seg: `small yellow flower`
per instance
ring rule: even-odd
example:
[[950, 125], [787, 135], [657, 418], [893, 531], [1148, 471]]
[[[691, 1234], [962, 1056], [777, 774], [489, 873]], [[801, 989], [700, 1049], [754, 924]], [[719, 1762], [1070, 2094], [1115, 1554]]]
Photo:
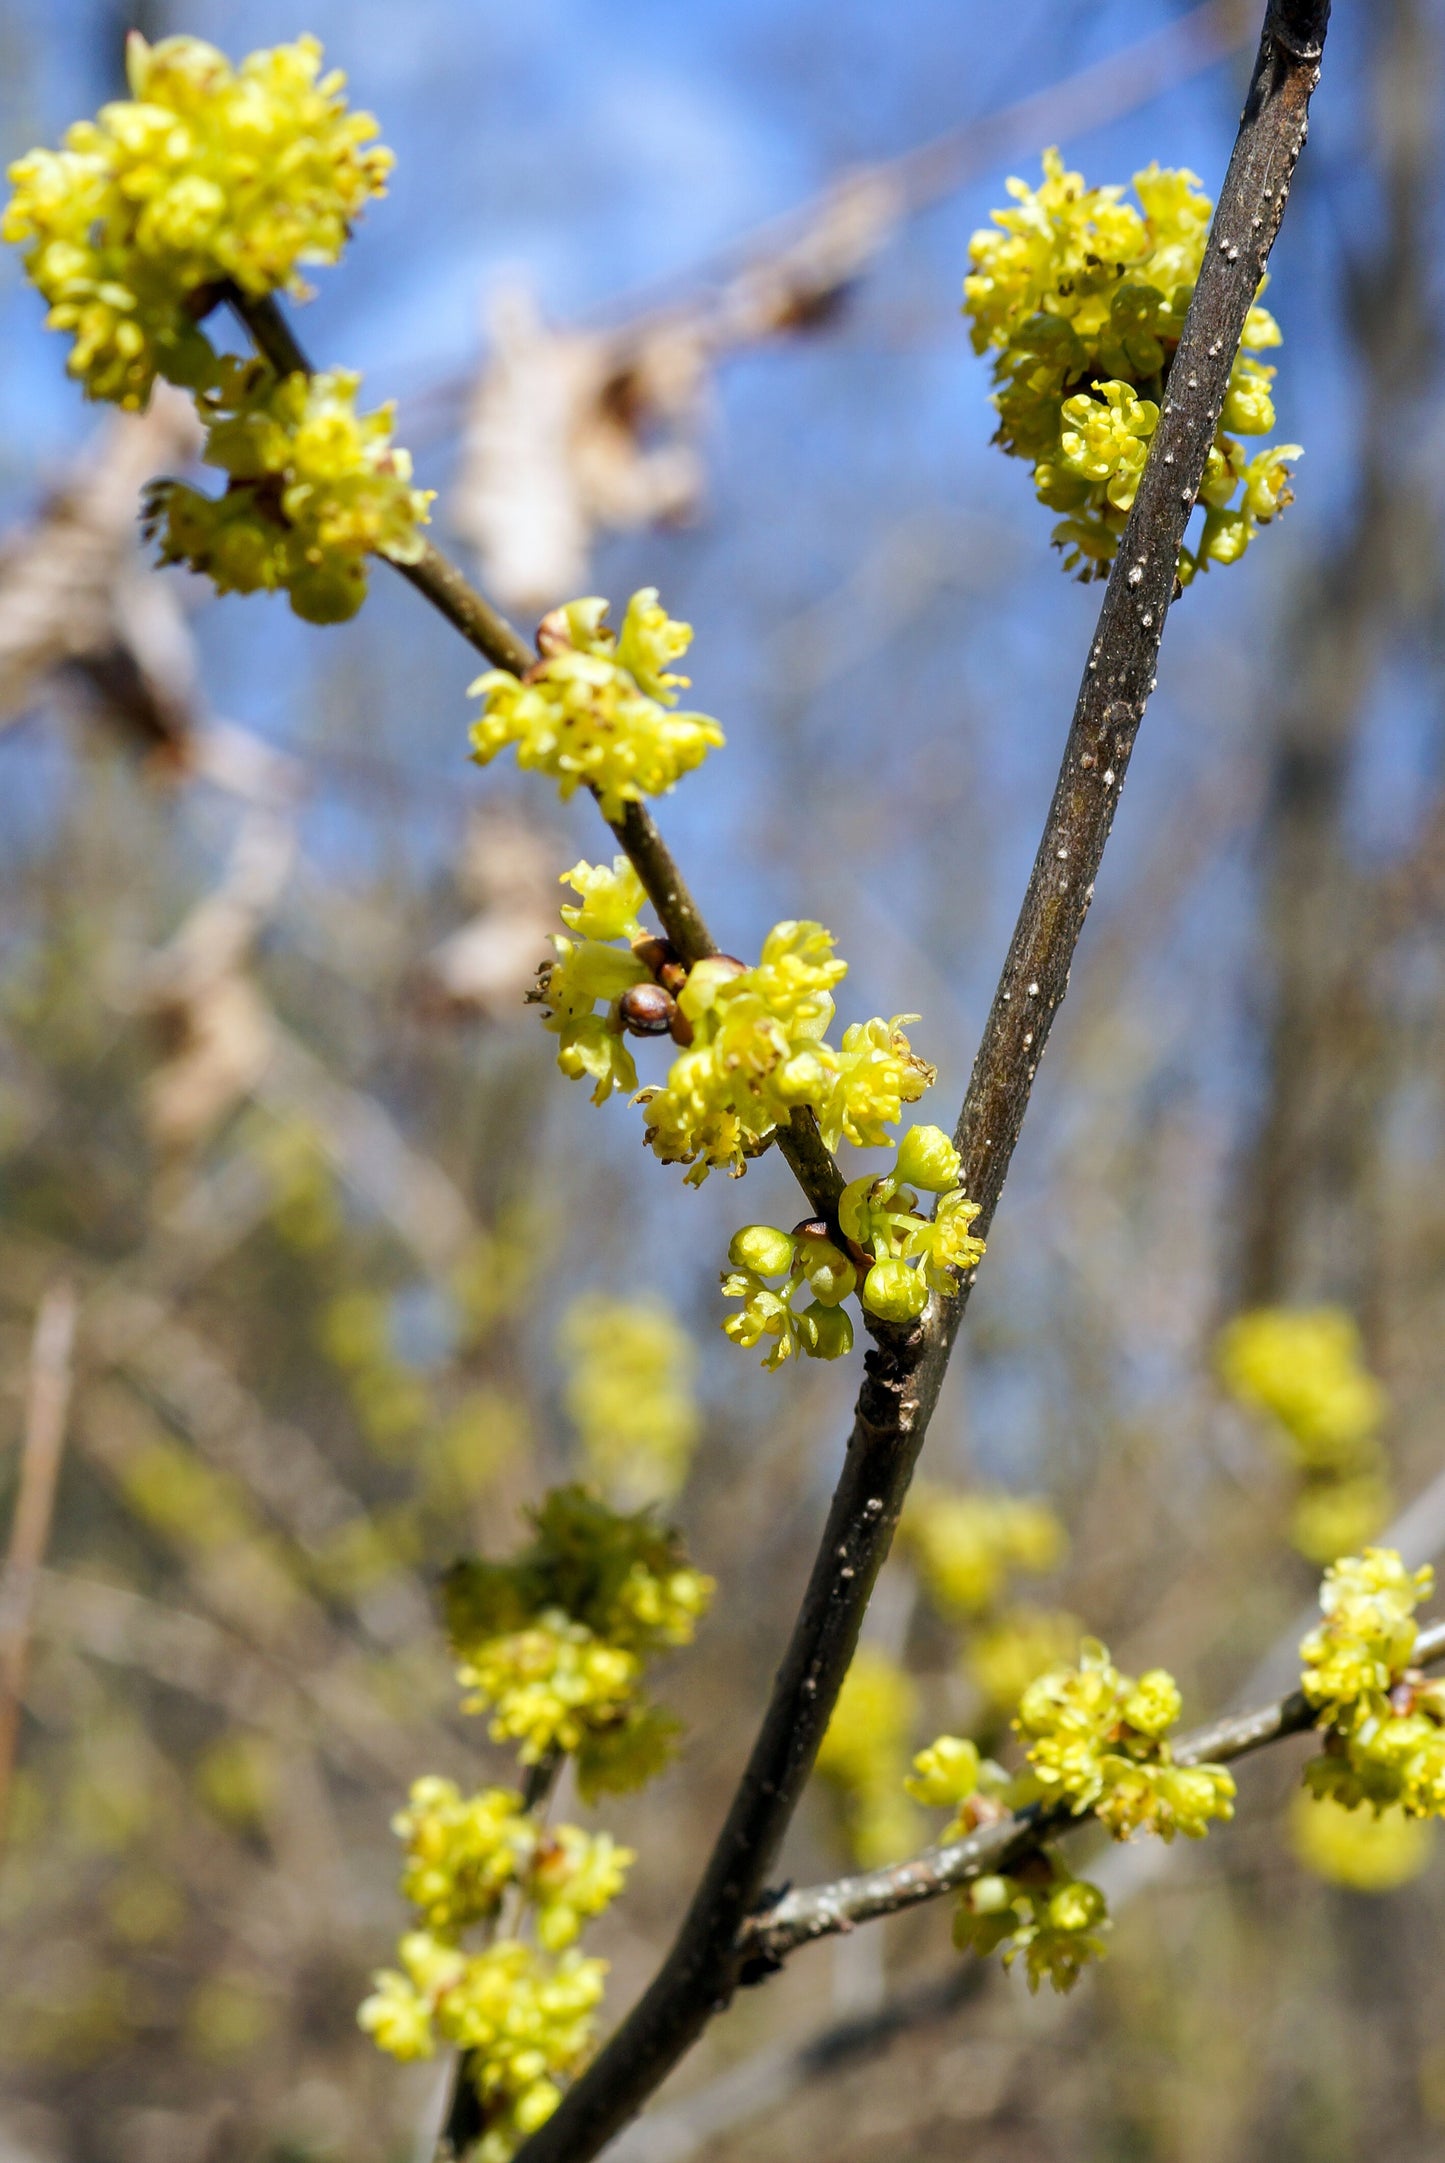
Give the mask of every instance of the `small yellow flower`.
[[315, 623], [343, 621], [356, 613], [367, 593], [367, 557], [376, 552], [404, 564], [420, 556], [432, 492], [412, 488], [410, 455], [391, 443], [391, 406], [363, 415], [354, 410], [360, 376], [343, 370], [277, 379], [263, 362], [226, 359], [197, 401], [208, 426], [202, 457], [227, 475], [226, 492], [214, 498], [180, 482], [157, 482], [148, 493], [147, 530], [159, 537], [162, 563], [182, 562], [210, 577], [220, 593], [286, 590], [294, 612]]
[[670, 791], [682, 775], [701, 764], [709, 750], [725, 742], [720, 726], [707, 715], [676, 711], [676, 687], [688, 681], [665, 668], [691, 642], [691, 627], [666, 618], [651, 587], [632, 595], [620, 636], [604, 627], [605, 601], [581, 600], [554, 614], [544, 657], [521, 679], [498, 669], [480, 676], [469, 689], [484, 702], [471, 732], [472, 756], [483, 766], [512, 744], [521, 766], [552, 775], [564, 802], [583, 784], [595, 789], [605, 817], [619, 818], [627, 802]]
[[1171, 1841], [1179, 1832], [1190, 1838], [1204, 1837], [1212, 1820], [1232, 1817], [1235, 1788], [1231, 1774], [1221, 1765], [1175, 1766], [1166, 1737], [1180, 1713], [1180, 1693], [1165, 1670], [1153, 1670], [1137, 1682], [1119, 1672], [1097, 1640], [1085, 1639], [1077, 1665], [1050, 1670], [1030, 1684], [1022, 1697], [1014, 1725], [1026, 1741], [1030, 1766], [1045, 1795], [1067, 1802], [1077, 1814], [1090, 1809], [1117, 1840], [1143, 1830]]

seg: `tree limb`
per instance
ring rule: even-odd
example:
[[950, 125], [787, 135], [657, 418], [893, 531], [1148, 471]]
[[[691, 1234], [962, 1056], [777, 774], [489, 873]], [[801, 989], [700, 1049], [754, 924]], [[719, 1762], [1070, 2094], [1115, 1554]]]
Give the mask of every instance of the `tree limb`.
[[[802, 1944], [854, 1928], [856, 1924], [941, 1896], [989, 1873], [1009, 1871], [1051, 1839], [1090, 1820], [1092, 1812], [1074, 1813], [1063, 1805], [1032, 1806], [901, 1863], [786, 1894], [760, 1916], [747, 1920], [740, 1935], [749, 1960], [769, 1969]], [[1319, 1714], [1299, 1689], [1244, 1715], [1226, 1716], [1175, 1745], [1175, 1762], [1181, 1766], [1229, 1762], [1315, 1726]], [[1445, 1656], [1445, 1621], [1420, 1632], [1411, 1664], [1428, 1665]]]
[[[1194, 504], [1242, 330], [1281, 219], [1306, 127], [1329, 0], [1270, 0], [1249, 94], [1145, 472], [1112, 570], [1045, 831], [960, 1117], [958, 1133], [967, 1191], [981, 1205], [980, 1230], [992, 1219], [1053, 1015], [1061, 1001], [1130, 752], [1150, 693], [1183, 534]], [[855, 1647], [863, 1613], [889, 1547], [972, 1282], [966, 1280], [954, 1300], [937, 1303], [913, 1331], [884, 1331], [868, 1356], [847, 1455], [800, 1612], [763, 1723], [716, 1845], [671, 1951], [645, 1994], [552, 2117], [518, 2152], [524, 2163], [586, 2163], [634, 2115], [729, 1997], [741, 1976], [740, 1933], [759, 1896], [801, 1794]]]

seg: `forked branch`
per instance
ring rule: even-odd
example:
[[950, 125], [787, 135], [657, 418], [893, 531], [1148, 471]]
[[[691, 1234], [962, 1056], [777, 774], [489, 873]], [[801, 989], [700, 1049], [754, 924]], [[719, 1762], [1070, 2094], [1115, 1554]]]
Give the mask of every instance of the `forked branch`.
[[[665, 934], [690, 965], [719, 950], [674, 858], [646, 804], [632, 800], [618, 817], [606, 820], [638, 876]], [[427, 541], [415, 563], [391, 563], [486, 660], [511, 674], [522, 675], [538, 660], [536, 652], [439, 548]], [[794, 1172], [813, 1212], [836, 1230], [836, 1207], [843, 1183], [836, 1161], [824, 1144], [812, 1109], [800, 1106], [778, 1138], [781, 1151]], [[278, 375], [314, 374], [313, 365], [274, 296], [253, 297], [232, 286], [223, 295], [261, 354]]]
[[[1092, 1813], [1076, 1814], [1061, 1806], [1035, 1806], [985, 1825], [965, 1837], [936, 1846], [904, 1862], [787, 1894], [745, 1925], [740, 1940], [747, 1957], [771, 1968], [804, 1943], [853, 1929], [858, 1924], [955, 1891], [982, 1875], [1011, 1872], [1048, 1842], [1089, 1821]], [[1313, 1727], [1319, 1714], [1298, 1689], [1281, 1699], [1247, 1714], [1227, 1717], [1173, 1745], [1174, 1762], [1182, 1766], [1230, 1762]], [[1445, 1657], [1445, 1622], [1420, 1632], [1411, 1656], [1412, 1666], [1426, 1667]]]
[[[1241, 335], [1282, 216], [1306, 127], [1328, 15], [1328, 0], [1270, 0], [1249, 94], [1144, 476], [1109, 579], [1048, 820], [959, 1120], [966, 1191], [981, 1204], [979, 1230], [986, 1230], [1001, 1191], [1052, 1019], [1062, 999], [1130, 753], [1150, 694], [1184, 531], [1195, 502]], [[844, 1465], [801, 1608], [756, 1742], [696, 1894], [658, 1976], [598, 2058], [519, 2153], [520, 2163], [587, 2163], [644, 2103], [735, 1989], [746, 1957], [742, 1941], [809, 1773], [847, 1668], [921, 1448], [970, 1287], [966, 1282], [955, 1299], [933, 1305], [918, 1328], [886, 1334], [868, 1357]]]

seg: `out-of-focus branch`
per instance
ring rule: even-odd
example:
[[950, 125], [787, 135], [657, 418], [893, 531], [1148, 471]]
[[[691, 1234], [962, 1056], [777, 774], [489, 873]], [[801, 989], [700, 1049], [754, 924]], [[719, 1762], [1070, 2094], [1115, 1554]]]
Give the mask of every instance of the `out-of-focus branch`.
[[1439, 379], [1440, 329], [1432, 286], [1431, 211], [1441, 176], [1439, 35], [1427, 8], [1384, 0], [1372, 14], [1373, 62], [1371, 156], [1380, 201], [1365, 253], [1345, 274], [1346, 323], [1360, 372], [1358, 477], [1349, 514], [1323, 553], [1301, 567], [1274, 711], [1266, 715], [1269, 752], [1268, 800], [1262, 823], [1265, 1061], [1263, 1116], [1240, 1162], [1232, 1220], [1242, 1228], [1229, 1294], [1243, 1305], [1296, 1297], [1342, 1298], [1368, 1313], [1380, 1285], [1378, 1184], [1386, 1098], [1400, 1080], [1398, 1008], [1383, 967], [1399, 928], [1400, 872], [1379, 883], [1362, 864], [1357, 846], [1356, 751], [1375, 683], [1415, 626], [1429, 638], [1445, 604], [1439, 493], [1435, 474], [1413, 449], [1439, 422], [1428, 406]]
[[131, 743], [171, 770], [190, 766], [197, 720], [190, 639], [173, 584], [141, 572], [135, 509], [141, 484], [158, 469], [192, 458], [200, 440], [194, 413], [182, 394], [162, 386], [144, 416], [115, 415], [87, 444], [71, 471], [26, 526], [0, 544], [0, 729], [24, 715], [45, 679], [61, 672], [85, 684]]
[[0, 1839], [3, 1843], [13, 1774], [39, 1573], [49, 1538], [71, 1394], [77, 1298], [68, 1280], [55, 1282], [42, 1300], [33, 1333], [25, 1424], [16, 1499], [0, 1611]]
[[[1145, 471], [1110, 577], [1045, 831], [957, 1128], [967, 1190], [981, 1205], [980, 1230], [992, 1220], [1051, 1021], [1062, 999], [1128, 758], [1150, 694], [1185, 527], [1192, 511], [1243, 328], [1276, 235], [1301, 147], [1328, 13], [1327, 0], [1270, 0], [1248, 98]], [[520, 2153], [527, 2163], [588, 2163], [666, 2077], [736, 1986], [745, 1956], [739, 1943], [802, 1791], [857, 1642], [861, 1619], [888, 1548], [937, 1398], [969, 1286], [909, 1332], [889, 1332], [868, 1357], [847, 1453], [802, 1606], [751, 1756], [692, 1904], [659, 1974], [603, 2052]]]

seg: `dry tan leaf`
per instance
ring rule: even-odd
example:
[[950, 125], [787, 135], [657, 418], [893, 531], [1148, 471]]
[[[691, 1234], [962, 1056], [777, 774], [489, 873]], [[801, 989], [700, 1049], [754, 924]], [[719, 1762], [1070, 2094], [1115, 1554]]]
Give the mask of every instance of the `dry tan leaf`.
[[608, 332], [567, 331], [546, 325], [530, 287], [515, 279], [496, 289], [487, 311], [488, 359], [474, 392], [460, 471], [447, 509], [451, 525], [479, 554], [485, 583], [510, 607], [539, 610], [585, 590], [591, 546], [599, 529], [625, 530], [692, 517], [702, 501], [705, 477], [700, 440], [706, 417], [711, 367], [729, 349], [810, 329], [825, 321], [904, 215], [902, 182], [884, 169], [854, 175], [829, 193], [806, 226], [783, 246], [755, 257], [718, 290], [694, 302]]
[[549, 957], [548, 935], [558, 928], [560, 841], [507, 809], [493, 806], [476, 814], [468, 829], [457, 879], [464, 896], [478, 905], [476, 915], [432, 949], [414, 971], [410, 989], [416, 1008], [427, 1017], [459, 1019], [475, 1016], [495, 1022], [517, 1020], [540, 963]]
[[194, 457], [201, 441], [194, 411], [182, 394], [160, 385], [143, 416], [115, 415], [92, 438], [65, 481], [30, 523], [0, 545], [0, 726], [17, 718], [58, 670], [79, 674], [110, 718], [119, 723], [138, 747], [183, 766], [193, 721], [191, 641], [174, 588], [142, 563], [138, 524], [139, 497], [143, 482]]

